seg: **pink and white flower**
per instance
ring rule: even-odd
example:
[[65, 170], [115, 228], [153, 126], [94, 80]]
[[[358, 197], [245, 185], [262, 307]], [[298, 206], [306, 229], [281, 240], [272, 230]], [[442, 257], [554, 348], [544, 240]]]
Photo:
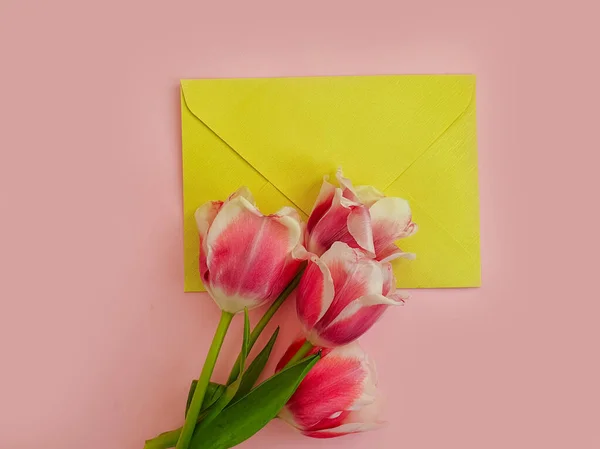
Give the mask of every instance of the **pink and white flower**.
[[404, 252], [395, 245], [395, 241], [409, 236], [417, 232], [417, 226], [412, 221], [412, 214], [408, 202], [402, 198], [388, 197], [372, 186], [361, 186], [353, 187], [351, 181], [343, 176], [342, 171], [338, 170], [336, 174], [340, 187], [336, 187], [324, 179], [320, 192], [307, 223], [307, 250], [320, 256], [336, 241], [341, 241], [354, 248], [359, 248], [369, 255], [383, 261], [390, 261], [399, 257], [413, 258], [414, 255]]
[[[307, 436], [318, 438], [329, 438], [376, 429], [382, 425], [378, 418], [381, 403], [376, 386], [377, 378], [374, 363], [356, 342], [332, 350], [324, 348], [321, 358], [306, 376], [278, 416]], [[279, 363], [278, 369], [282, 368], [304, 343], [303, 339], [293, 343]], [[319, 349], [314, 348], [313, 354]]]
[[298, 272], [302, 260], [306, 259], [306, 252], [303, 246], [303, 227], [296, 209], [287, 207], [272, 215], [264, 216], [255, 206], [253, 197], [247, 188], [241, 188], [224, 201], [212, 201], [204, 204], [196, 211], [195, 216], [200, 238], [200, 258], [199, 263], [202, 280], [208, 292], [222, 310], [233, 313], [237, 313], [246, 307], [251, 308], [258, 307], [275, 299]]
[[308, 340], [315, 346], [332, 347], [348, 344], [364, 334], [381, 316], [388, 306], [404, 304], [406, 296], [396, 289], [394, 276], [389, 262], [383, 263], [367, 257], [362, 250], [352, 248], [343, 242], [336, 242], [320, 258], [312, 254], [298, 287], [296, 303], [298, 315]]

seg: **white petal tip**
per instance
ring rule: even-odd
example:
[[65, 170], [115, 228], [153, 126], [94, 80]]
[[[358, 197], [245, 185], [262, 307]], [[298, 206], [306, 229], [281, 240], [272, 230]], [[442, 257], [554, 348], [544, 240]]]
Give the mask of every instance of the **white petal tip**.
[[254, 206], [255, 206], [255, 200], [249, 188], [245, 186], [242, 186], [237, 190], [229, 196], [228, 200], [232, 200], [238, 197], [242, 197], [244, 198]]
[[395, 305], [401, 306], [405, 305], [405, 302], [409, 300], [411, 297], [410, 295], [404, 292], [397, 290], [395, 292], [389, 295], [395, 302], [396, 303]]
[[415, 253], [403, 253], [399, 255], [399, 257], [404, 258], [410, 260], [415, 260], [417, 257]]

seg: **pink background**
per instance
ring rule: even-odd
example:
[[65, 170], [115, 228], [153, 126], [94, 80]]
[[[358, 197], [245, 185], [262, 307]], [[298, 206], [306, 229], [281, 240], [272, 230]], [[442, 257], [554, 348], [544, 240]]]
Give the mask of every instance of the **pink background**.
[[[204, 294], [183, 294], [180, 143], [178, 79], [204, 77], [471, 72], [478, 75], [478, 103], [482, 237], [483, 288], [468, 290], [417, 291], [408, 306], [390, 313], [363, 341], [378, 363], [389, 427], [374, 433], [327, 441], [308, 440], [276, 421], [242, 448], [364, 448], [459, 449], [600, 447], [599, 335], [598, 252], [598, 149], [598, 11], [591, 1], [368, 1], [355, 5], [348, 1], [156, 1], [0, 0], [0, 374], [0, 449], [141, 449], [143, 440], [180, 423], [189, 379], [197, 375], [219, 312]], [[278, 352], [296, 330], [288, 305], [288, 321]], [[238, 347], [238, 325], [225, 346], [229, 355]], [[232, 356], [217, 367], [222, 377]]]

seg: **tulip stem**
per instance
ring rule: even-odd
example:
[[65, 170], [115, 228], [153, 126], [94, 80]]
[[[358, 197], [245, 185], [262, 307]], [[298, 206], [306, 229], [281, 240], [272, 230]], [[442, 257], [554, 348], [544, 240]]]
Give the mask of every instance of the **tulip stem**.
[[[298, 285], [304, 271], [306, 264], [303, 264], [297, 274], [271, 305], [251, 332], [248, 351], [250, 351], [269, 322], [285, 301]], [[239, 375], [240, 361], [241, 353], [234, 364], [226, 384], [229, 385], [235, 381]]]
[[289, 361], [286, 365], [286, 367], [293, 365], [301, 360], [307, 356], [314, 347], [311, 343], [307, 340], [299, 349], [296, 353]]
[[176, 445], [176, 449], [187, 449], [191, 440], [198, 418], [207, 388], [226, 334], [234, 315], [226, 311], [222, 311], [221, 317], [214, 337], [209, 350], [192, 398], [186, 417], [184, 425]]

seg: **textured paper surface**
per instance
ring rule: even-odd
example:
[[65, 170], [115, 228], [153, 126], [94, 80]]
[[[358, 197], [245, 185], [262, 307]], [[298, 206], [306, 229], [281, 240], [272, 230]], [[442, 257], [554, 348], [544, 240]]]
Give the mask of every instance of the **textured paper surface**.
[[228, 79], [182, 80], [181, 85], [184, 197], [185, 291], [203, 291], [198, 269], [198, 239], [193, 215], [196, 208], [206, 201], [225, 198], [241, 185], [247, 185], [255, 195], [259, 208], [265, 213], [271, 213], [285, 205], [295, 206], [306, 215], [310, 213], [324, 174], [332, 174], [339, 165], [355, 185], [372, 184], [389, 196], [400, 196], [409, 200], [419, 229], [417, 234], [400, 242], [402, 249], [418, 254], [416, 261], [396, 260], [394, 266], [399, 286], [416, 288], [433, 287], [471, 287], [480, 285], [479, 224], [475, 106], [475, 77], [468, 75], [401, 75], [391, 76]]

